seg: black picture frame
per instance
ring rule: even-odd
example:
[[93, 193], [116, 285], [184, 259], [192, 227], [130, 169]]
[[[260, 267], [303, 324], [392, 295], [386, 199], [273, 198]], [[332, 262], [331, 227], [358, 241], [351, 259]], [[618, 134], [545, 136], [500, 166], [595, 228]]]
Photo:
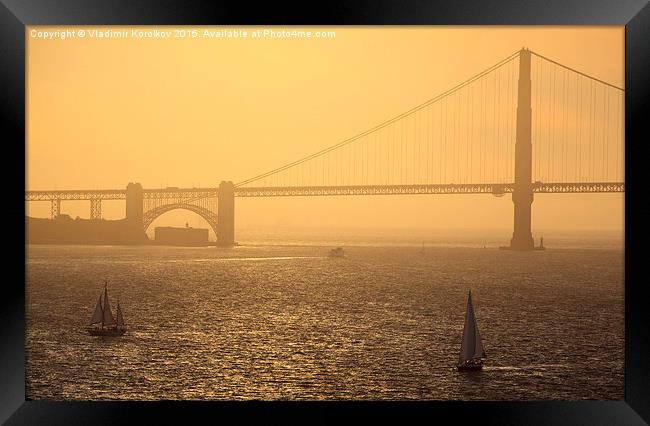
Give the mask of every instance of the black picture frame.
[[[409, 1], [306, 2], [298, 4], [161, 0], [98, 1], [68, 0], [55, 2], [4, 0], [0, 6], [0, 97], [4, 162], [1, 168], [5, 184], [5, 223], [11, 232], [6, 235], [3, 269], [11, 271], [3, 279], [0, 315], [0, 334], [3, 343], [0, 353], [0, 420], [11, 424], [85, 424], [190, 423], [221, 421], [225, 415], [238, 423], [250, 420], [262, 422], [331, 422], [347, 419], [350, 414], [363, 415], [363, 421], [414, 422], [420, 415], [429, 422], [445, 418], [455, 422], [480, 422], [484, 424], [645, 424], [650, 421], [649, 371], [647, 358], [650, 353], [649, 316], [646, 308], [643, 245], [647, 235], [649, 209], [643, 206], [641, 190], [647, 173], [641, 162], [648, 157], [647, 107], [650, 70], [650, 6], [644, 0], [555, 0], [539, 1], [523, 0], [479, 1], [456, 3]], [[25, 26], [30, 25], [100, 25], [171, 25], [175, 24], [218, 25], [320, 25], [368, 25], [625, 25], [625, 130], [626, 134], [625, 255], [625, 399], [621, 401], [405, 402], [297, 402], [271, 403], [256, 401], [242, 403], [173, 401], [149, 402], [58, 402], [25, 400], [25, 252], [17, 248], [25, 242], [24, 229], [13, 225], [25, 219]]]

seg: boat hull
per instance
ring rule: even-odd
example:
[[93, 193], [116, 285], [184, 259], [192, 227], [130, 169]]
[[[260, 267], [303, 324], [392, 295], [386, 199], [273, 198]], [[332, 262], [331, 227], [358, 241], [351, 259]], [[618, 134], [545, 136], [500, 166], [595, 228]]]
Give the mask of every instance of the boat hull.
[[482, 370], [483, 365], [482, 360], [478, 360], [474, 359], [475, 360], [472, 360], [460, 363], [457, 366], [458, 371], [478, 371]]
[[126, 328], [102, 328], [104, 329], [98, 328], [87, 328], [88, 333], [93, 336], [120, 336], [126, 333]]
[[482, 365], [465, 366], [459, 365], [457, 367], [458, 371], [478, 371], [482, 370]]

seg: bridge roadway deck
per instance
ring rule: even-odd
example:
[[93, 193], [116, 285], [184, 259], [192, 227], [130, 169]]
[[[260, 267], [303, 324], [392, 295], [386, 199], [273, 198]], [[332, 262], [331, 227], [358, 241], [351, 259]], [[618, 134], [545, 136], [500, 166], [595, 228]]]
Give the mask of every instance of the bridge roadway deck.
[[[374, 195], [429, 194], [487, 194], [500, 195], [513, 192], [514, 188], [514, 183], [502, 184], [483, 183], [485, 184], [422, 184], [400, 185], [360, 185], [338, 186], [319, 186], [235, 187], [235, 197], [313, 196]], [[25, 201], [80, 200], [119, 200], [126, 199], [126, 189], [115, 189], [113, 190], [67, 190], [45, 191], [26, 191]], [[598, 193], [625, 192], [625, 184], [620, 182], [580, 182], [564, 183], [532, 183], [532, 189], [534, 193]], [[196, 199], [218, 197], [218, 188], [185, 188], [143, 189], [143, 199]]]

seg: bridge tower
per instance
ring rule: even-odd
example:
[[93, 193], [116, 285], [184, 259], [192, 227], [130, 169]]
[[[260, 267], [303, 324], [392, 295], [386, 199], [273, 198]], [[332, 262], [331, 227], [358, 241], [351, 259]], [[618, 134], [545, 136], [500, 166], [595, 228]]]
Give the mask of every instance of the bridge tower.
[[90, 219], [101, 219], [101, 198], [91, 198], [90, 201]]
[[126, 191], [126, 216], [127, 222], [137, 224], [141, 229], [144, 225], [143, 216], [143, 189], [141, 183], [128, 183]]
[[52, 200], [51, 201], [51, 219], [55, 219], [60, 214], [61, 210], [61, 199], [54, 199]]
[[217, 242], [218, 246], [231, 246], [235, 244], [234, 235], [234, 183], [231, 181], [222, 181], [219, 186], [218, 199], [218, 211]]
[[529, 50], [521, 49], [519, 57], [519, 71], [515, 154], [515, 179], [512, 197], [514, 205], [514, 229], [510, 246], [511, 250], [531, 250], [535, 247], [531, 231], [531, 206], [533, 201], [532, 182], [532, 142], [531, 138], [532, 118], [531, 95], [531, 54]]

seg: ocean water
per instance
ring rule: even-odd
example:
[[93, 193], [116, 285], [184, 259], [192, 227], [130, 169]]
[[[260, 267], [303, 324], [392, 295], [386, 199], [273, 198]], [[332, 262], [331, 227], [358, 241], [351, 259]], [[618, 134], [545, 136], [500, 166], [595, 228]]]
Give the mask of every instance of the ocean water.
[[[332, 242], [324, 238], [305, 245], [296, 236], [291, 245], [279, 245], [262, 235], [255, 242], [230, 249], [207, 248], [31, 245], [27, 247], [26, 317], [26, 391], [28, 399], [85, 400], [124, 399], [147, 400], [170, 399], [390, 399], [459, 400], [624, 399], [624, 255], [621, 244], [574, 238], [542, 252], [519, 253], [450, 242], [422, 246], [419, 242], [391, 244], [389, 240], [359, 238], [345, 244], [346, 258], [327, 257]], [[482, 372], [459, 373], [456, 368], [469, 288], [487, 356]], [[106, 278], [113, 310], [118, 296], [130, 329], [123, 337], [91, 337], [84, 331]]]

